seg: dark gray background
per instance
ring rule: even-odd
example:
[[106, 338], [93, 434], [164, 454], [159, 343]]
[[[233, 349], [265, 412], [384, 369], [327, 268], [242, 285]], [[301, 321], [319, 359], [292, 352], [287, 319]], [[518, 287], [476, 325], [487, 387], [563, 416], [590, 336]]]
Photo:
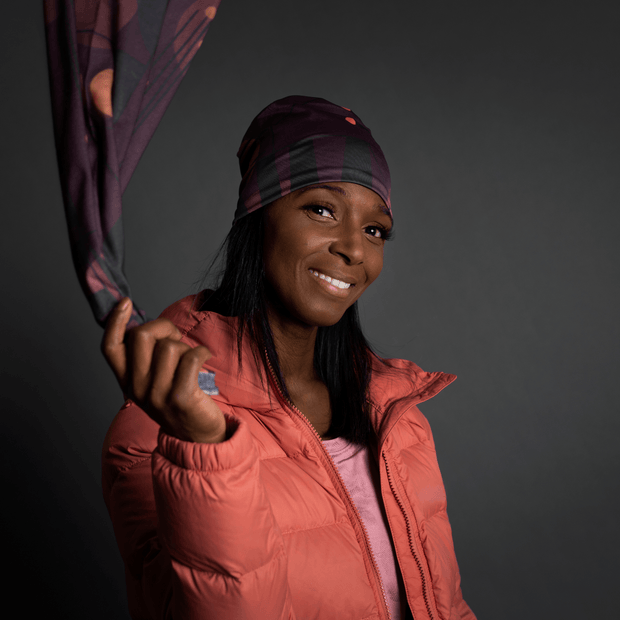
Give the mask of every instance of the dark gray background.
[[[423, 408], [432, 425], [447, 491], [465, 598], [481, 619], [606, 618], [618, 616], [618, 354], [619, 49], [618, 3], [410, 1], [317, 0], [313, 2], [226, 0], [125, 194], [126, 267], [136, 300], [152, 315], [189, 292], [231, 223], [238, 181], [235, 152], [250, 119], [271, 100], [289, 94], [320, 95], [355, 110], [372, 129], [391, 164], [397, 235], [387, 248], [385, 271], [363, 301], [363, 320], [372, 342], [386, 355], [410, 358], [426, 369], [455, 372], [460, 380]], [[25, 618], [54, 610], [67, 618], [126, 618], [122, 565], [101, 495], [99, 455], [104, 435], [122, 397], [98, 350], [101, 335], [78, 286], [70, 258], [54, 152], [41, 4], [15, 1], [2, 8], [2, 77], [2, 389], [3, 557], [15, 580], [38, 595], [21, 598]]]

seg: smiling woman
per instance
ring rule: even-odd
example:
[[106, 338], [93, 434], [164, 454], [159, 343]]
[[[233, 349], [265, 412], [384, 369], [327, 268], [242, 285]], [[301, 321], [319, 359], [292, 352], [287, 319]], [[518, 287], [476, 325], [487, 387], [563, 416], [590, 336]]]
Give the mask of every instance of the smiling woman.
[[[359, 325], [356, 302], [382, 271], [384, 246], [392, 228], [389, 172], [383, 154], [360, 118], [351, 111], [321, 99], [296, 96], [277, 101], [261, 112], [250, 126], [239, 151], [242, 179], [235, 221], [223, 247], [225, 267], [216, 288], [174, 303], [159, 319], [124, 333], [132, 309], [128, 298], [118, 303], [107, 324], [102, 349], [128, 399], [110, 427], [103, 451], [104, 494], [126, 569], [129, 604], [133, 618], [276, 619], [358, 620], [412, 618], [475, 620], [463, 597], [430, 426], [416, 405], [434, 396], [455, 378], [451, 375], [424, 372], [410, 361], [382, 359], [372, 352]], [[216, 372], [219, 393], [209, 396], [200, 390], [198, 376], [201, 369]]]
[[[345, 436], [354, 441], [365, 444], [371, 429], [368, 418], [363, 396], [367, 390], [366, 381], [361, 381], [353, 366], [341, 373], [332, 356], [355, 360], [360, 368], [367, 368], [369, 348], [363, 337], [354, 308], [350, 314], [348, 327], [333, 329], [382, 270], [384, 236], [392, 224], [384, 203], [372, 190], [352, 183], [332, 183], [303, 188], [276, 201], [267, 208], [263, 258], [265, 275], [269, 322], [275, 341], [283, 344], [292, 340], [295, 344], [295, 364], [282, 360], [286, 367], [280, 381], [286, 395], [298, 405], [320, 435]], [[341, 351], [315, 361], [316, 340], [319, 331], [322, 327], [320, 340], [328, 338], [334, 341], [330, 349], [340, 343]], [[360, 346], [358, 351], [351, 340], [352, 332]], [[332, 420], [331, 404], [340, 413]], [[299, 355], [303, 350], [306, 356], [302, 363]], [[366, 379], [369, 373], [365, 370], [360, 374]], [[348, 366], [345, 360], [339, 367]]]

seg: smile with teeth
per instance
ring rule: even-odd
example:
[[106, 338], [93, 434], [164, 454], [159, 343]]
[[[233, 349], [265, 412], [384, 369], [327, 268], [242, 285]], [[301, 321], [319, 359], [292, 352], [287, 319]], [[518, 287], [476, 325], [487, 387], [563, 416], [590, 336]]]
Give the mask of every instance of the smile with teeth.
[[324, 280], [333, 286], [342, 289], [349, 289], [352, 285], [351, 283], [347, 283], [328, 276], [315, 270], [309, 270], [313, 275], [319, 278]]

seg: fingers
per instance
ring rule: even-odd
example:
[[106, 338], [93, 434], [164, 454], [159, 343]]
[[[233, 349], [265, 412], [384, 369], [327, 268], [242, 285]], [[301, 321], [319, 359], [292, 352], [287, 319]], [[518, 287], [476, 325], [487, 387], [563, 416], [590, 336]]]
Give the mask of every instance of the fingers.
[[127, 296], [117, 304], [109, 315], [101, 345], [101, 350], [106, 360], [111, 367], [122, 388], [124, 388], [126, 373], [126, 355], [124, 341], [126, 326], [131, 316], [132, 302]]
[[[166, 341], [176, 342], [180, 340], [182, 335], [173, 323], [166, 319], [158, 319], [128, 331], [126, 338], [126, 357], [127, 361], [126, 382], [129, 393], [139, 403], [144, 400], [152, 381], [152, 364], [154, 352], [159, 342]], [[186, 344], [181, 346], [189, 348]]]
[[173, 419], [175, 426], [172, 431], [174, 435], [185, 440], [210, 443], [223, 441], [226, 431], [225, 419], [220, 409], [214, 401], [198, 387], [198, 375], [205, 361], [212, 356], [207, 347], [199, 346], [183, 354], [178, 364], [168, 399], [169, 408], [176, 413]]
[[212, 355], [207, 348], [203, 346], [198, 346], [185, 353], [180, 359], [175, 372], [170, 392], [169, 402], [170, 406], [176, 407], [182, 409], [193, 404], [187, 399], [195, 400], [198, 395], [201, 401], [204, 394], [198, 386], [198, 375], [203, 365]]
[[148, 391], [148, 399], [153, 406], [160, 410], [167, 408], [176, 409], [196, 400], [196, 394], [203, 394], [198, 385], [197, 376], [203, 363], [212, 356], [207, 348], [202, 346], [191, 348], [187, 344], [166, 339], [159, 341], [155, 349], [151, 366], [150, 378], [151, 382]]
[[158, 319], [126, 331], [127, 325], [131, 316], [132, 304], [130, 298], [123, 298], [113, 309], [108, 319], [101, 345], [101, 350], [105, 358], [112, 369], [124, 393], [140, 403], [143, 399], [150, 383], [150, 370], [153, 351], [158, 341], [165, 339], [176, 341], [181, 340], [181, 334], [171, 321], [164, 319]]
[[150, 375], [151, 382], [143, 401], [138, 403], [169, 434], [186, 440], [219, 441], [225, 430], [225, 423], [218, 407], [198, 386], [197, 377], [204, 362], [212, 356], [209, 350], [202, 346], [192, 348], [185, 344], [168, 339], [163, 339], [158, 341], [153, 353]]
[[179, 361], [184, 355], [189, 353], [192, 349], [187, 344], [168, 339], [162, 339], [157, 342], [153, 354], [149, 377], [149, 386], [145, 397], [154, 408], [160, 411], [164, 410], [169, 404], [169, 396]]
[[141, 408], [169, 434], [184, 440], [213, 443], [224, 439], [226, 428], [224, 416], [214, 401], [200, 390], [198, 383], [198, 374], [205, 361], [211, 357], [209, 350], [203, 346], [193, 348], [180, 341], [183, 335], [170, 320], [158, 319], [126, 331], [132, 308], [130, 298], [124, 298], [113, 310], [108, 320], [101, 346], [101, 350], [115, 374], [124, 393], [137, 403]]

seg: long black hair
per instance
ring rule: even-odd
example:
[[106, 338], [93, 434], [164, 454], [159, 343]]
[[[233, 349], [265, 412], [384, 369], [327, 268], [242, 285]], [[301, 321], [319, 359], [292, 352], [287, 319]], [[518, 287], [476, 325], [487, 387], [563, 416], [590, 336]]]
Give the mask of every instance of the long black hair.
[[[200, 309], [238, 318], [239, 324], [237, 338], [239, 361], [241, 362], [242, 341], [245, 335], [250, 338], [254, 359], [261, 373], [271, 366], [285, 401], [291, 401], [279, 363], [267, 312], [266, 283], [263, 258], [264, 221], [265, 209], [261, 208], [237, 221], [232, 227], [210, 269], [221, 259], [225, 264], [215, 291], [202, 297]], [[365, 445], [370, 443], [374, 435], [370, 419], [370, 407], [367, 399], [371, 373], [372, 360], [375, 356], [362, 332], [356, 303], [349, 307], [337, 324], [326, 327], [319, 327], [315, 345], [314, 364], [316, 373], [328, 389], [332, 414], [329, 436], [345, 438], [350, 441]]]

